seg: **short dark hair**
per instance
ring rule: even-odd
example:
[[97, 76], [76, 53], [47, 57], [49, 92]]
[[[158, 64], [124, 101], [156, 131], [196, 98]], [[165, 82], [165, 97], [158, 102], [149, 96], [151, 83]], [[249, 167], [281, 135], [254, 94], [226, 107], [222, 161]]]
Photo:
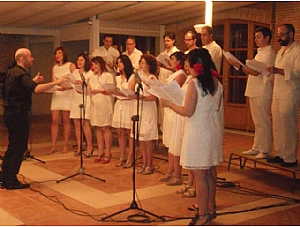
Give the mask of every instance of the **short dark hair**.
[[54, 51], [54, 57], [56, 53], [56, 52], [60, 50], [62, 51], [63, 57], [63, 63], [64, 63], [68, 62], [68, 56], [66, 50], [62, 47], [57, 47]]
[[104, 39], [107, 37], [109, 37], [113, 39], [113, 36], [109, 34], [105, 34], [103, 38]]
[[128, 36], [126, 40], [127, 41], [129, 39], [133, 40], [135, 44], [135, 37], [133, 36]]
[[265, 27], [260, 27], [256, 29], [255, 32], [255, 33], [259, 32], [263, 32], [262, 33], [264, 37], [264, 38], [268, 36], [269, 36], [269, 44], [271, 41], [272, 37], [272, 33], [270, 29], [271, 28]]
[[170, 59], [173, 55], [180, 63], [181, 69], [184, 69], [184, 65], [185, 57], [184, 59], [185, 54], [182, 52], [178, 51], [173, 53], [170, 55]]
[[213, 28], [210, 26], [207, 25], [205, 26], [201, 29], [205, 29], [208, 33], [209, 34], [213, 34]]
[[185, 35], [189, 33], [189, 35], [190, 33], [193, 39], [197, 39], [195, 31], [189, 30], [191, 31], [187, 31], [185, 34]]
[[291, 24], [283, 24], [279, 27], [284, 26], [287, 28], [288, 32], [292, 32], [294, 36], [295, 32], [295, 29], [293, 25]]
[[165, 37], [169, 37], [170, 39], [175, 40], [175, 33], [173, 32], [165, 32], [164, 36], [163, 34], [163, 39], [165, 39]]

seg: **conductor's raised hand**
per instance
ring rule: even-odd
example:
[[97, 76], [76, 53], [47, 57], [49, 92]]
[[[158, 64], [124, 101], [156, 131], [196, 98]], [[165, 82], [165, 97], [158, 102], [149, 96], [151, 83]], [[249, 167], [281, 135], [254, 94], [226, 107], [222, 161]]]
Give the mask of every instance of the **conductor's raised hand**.
[[41, 74], [40, 76], [40, 72], [38, 72], [38, 73], [33, 79], [34, 82], [39, 83], [43, 82], [44, 80], [44, 78]]

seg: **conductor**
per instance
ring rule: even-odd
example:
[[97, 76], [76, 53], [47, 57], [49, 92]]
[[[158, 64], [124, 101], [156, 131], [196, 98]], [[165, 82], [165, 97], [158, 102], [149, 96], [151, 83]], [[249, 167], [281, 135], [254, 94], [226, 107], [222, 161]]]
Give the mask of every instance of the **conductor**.
[[32, 79], [30, 74], [26, 71], [33, 66], [34, 59], [31, 54], [30, 50], [25, 48], [20, 48], [15, 53], [16, 66], [8, 71], [5, 81], [4, 96], [4, 121], [8, 130], [8, 146], [3, 159], [2, 166], [2, 188], [9, 190], [29, 188], [29, 184], [24, 184], [18, 181], [17, 176], [19, 172], [24, 154], [27, 148], [27, 144], [29, 137], [29, 112], [32, 104], [31, 95], [32, 92], [37, 93], [42, 93], [52, 88], [56, 85], [60, 85], [61, 83], [69, 80], [68, 76], [66, 75], [57, 81], [44, 84], [37, 84], [45, 79], [39, 73]]

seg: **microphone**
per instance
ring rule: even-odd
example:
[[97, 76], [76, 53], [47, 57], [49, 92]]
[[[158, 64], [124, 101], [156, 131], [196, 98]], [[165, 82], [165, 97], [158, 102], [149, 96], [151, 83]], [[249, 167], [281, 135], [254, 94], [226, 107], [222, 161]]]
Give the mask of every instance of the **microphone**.
[[135, 78], [138, 84], [138, 88], [142, 90], [143, 92], [143, 87], [141, 81], [141, 79], [138, 73], [139, 72], [135, 72]]
[[80, 73], [80, 75], [83, 85], [86, 85], [85, 78], [83, 74], [84, 73]]

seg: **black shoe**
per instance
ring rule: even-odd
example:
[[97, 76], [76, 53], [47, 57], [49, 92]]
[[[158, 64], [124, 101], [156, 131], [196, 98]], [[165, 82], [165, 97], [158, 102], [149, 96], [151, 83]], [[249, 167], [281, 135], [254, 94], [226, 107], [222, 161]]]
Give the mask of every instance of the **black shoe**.
[[23, 189], [30, 188], [30, 184], [22, 184], [21, 182], [13, 183], [7, 183], [6, 185], [5, 181], [2, 185], [2, 188], [4, 188], [8, 190], [14, 190]]
[[281, 164], [282, 167], [292, 167], [297, 166], [297, 161], [293, 162], [287, 162], [283, 161]]
[[268, 158], [267, 161], [269, 163], [282, 163], [285, 161], [283, 159], [278, 156], [277, 156], [273, 158]]

